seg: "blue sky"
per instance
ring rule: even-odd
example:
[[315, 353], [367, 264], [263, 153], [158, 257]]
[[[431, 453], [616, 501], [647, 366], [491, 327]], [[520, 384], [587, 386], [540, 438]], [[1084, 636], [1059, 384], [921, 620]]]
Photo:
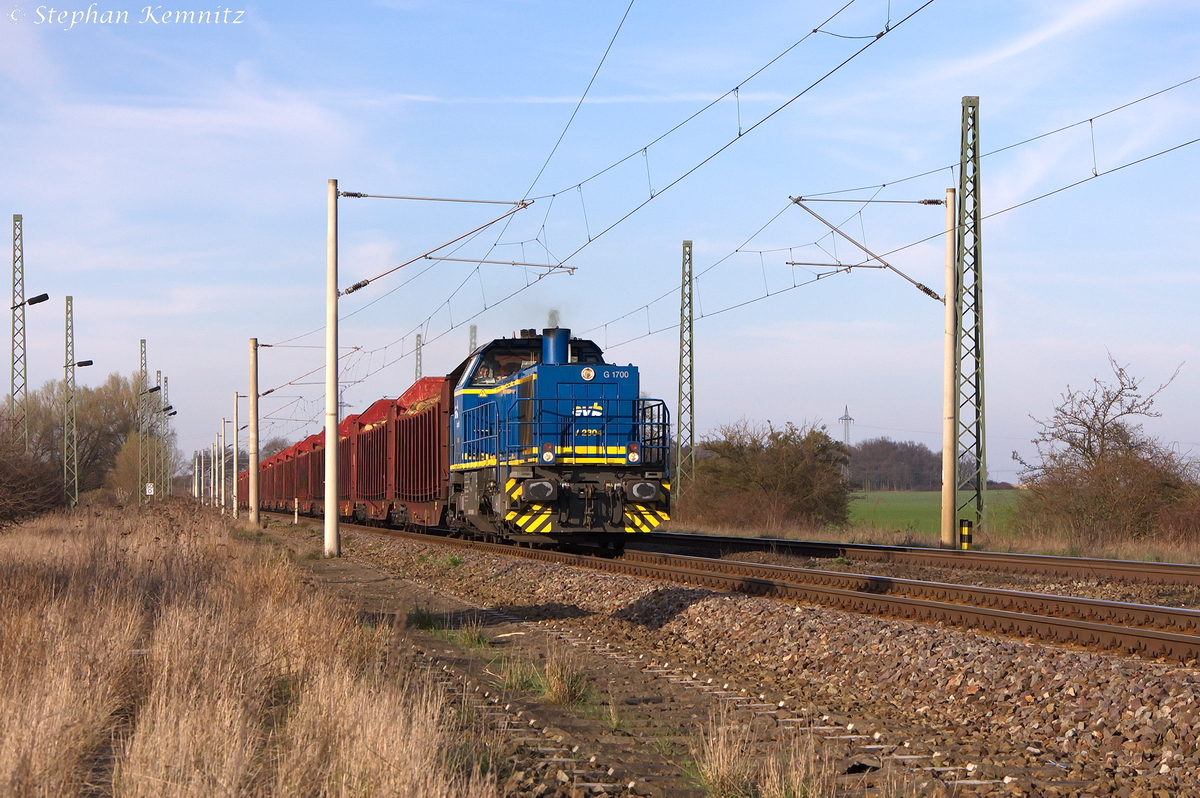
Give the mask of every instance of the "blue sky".
[[[63, 294], [75, 296], [77, 355], [98, 363], [78, 376], [84, 383], [137, 368], [138, 338], [149, 339], [150, 368], [168, 374], [184, 454], [207, 445], [246, 380], [246, 339], [319, 348], [323, 318], [325, 182], [366, 193], [534, 201], [531, 207], [464, 243], [454, 257], [544, 263], [566, 260], [574, 275], [503, 265], [420, 261], [342, 300], [345, 381], [351, 411], [406, 388], [413, 378], [412, 336], [425, 333], [424, 373], [448, 372], [466, 352], [469, 322], [483, 339], [544, 325], [551, 309], [572, 329], [609, 345], [610, 360], [641, 365], [644, 389], [675, 404], [680, 241], [693, 239], [698, 280], [697, 409], [701, 431], [739, 419], [835, 423], [848, 404], [855, 440], [882, 435], [940, 446], [941, 307], [892, 273], [860, 269], [719, 313], [812, 276], [787, 260], [823, 261], [850, 253], [787, 197], [886, 184], [877, 199], [940, 198], [955, 179], [962, 95], [980, 96], [982, 149], [993, 150], [1085, 119], [1095, 121], [983, 159], [983, 207], [988, 214], [1200, 136], [1200, 80], [1105, 117], [1108, 110], [1200, 74], [1200, 22], [1193, 3], [1127, 0], [928, 4], [915, 0], [856, 0], [830, 21], [842, 2], [634, 3], [582, 107], [538, 178], [629, 4], [619, 2], [411, 2], [151, 6], [96, 3], [92, 11], [128, 11], [126, 24], [47, 22], [50, 7], [20, 1], [0, 22], [0, 211], [24, 214], [27, 293], [51, 292], [52, 302], [29, 309], [30, 383], [61, 375]], [[983, 232], [990, 471], [995, 478], [1014, 479], [1013, 448], [1031, 455], [1032, 416], [1046, 417], [1063, 390], [1106, 374], [1108, 353], [1155, 386], [1183, 364], [1147, 429], [1187, 451], [1200, 447], [1197, 233], [1199, 145], [1192, 145], [987, 220]], [[341, 200], [342, 286], [424, 252], [499, 215], [496, 206]], [[942, 292], [943, 254], [942, 231], [945, 211], [925, 206], [825, 204], [816, 208], [915, 278]], [[300, 435], [323, 408], [320, 371], [263, 399], [269, 434]], [[323, 364], [321, 349], [276, 347], [262, 354], [262, 389], [283, 384]], [[232, 11], [221, 23], [162, 23], [165, 11]], [[890, 24], [888, 34], [775, 115], [748, 130], [868, 43]], [[663, 139], [662, 134], [737, 86], [732, 94]], [[752, 74], [820, 25], [821, 29], [749, 81]], [[680, 181], [671, 183], [728, 143], [729, 147]]]

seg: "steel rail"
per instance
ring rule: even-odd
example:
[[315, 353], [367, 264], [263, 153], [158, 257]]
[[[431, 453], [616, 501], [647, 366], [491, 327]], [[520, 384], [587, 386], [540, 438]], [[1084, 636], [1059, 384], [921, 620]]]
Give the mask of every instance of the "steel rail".
[[623, 559], [664, 564], [793, 582], [821, 585], [859, 592], [887, 595], [901, 595], [943, 602], [988, 607], [1048, 617], [1069, 618], [1121, 626], [1151, 628], [1185, 634], [1200, 634], [1200, 610], [1065, 596], [841, 572], [646, 552], [626, 552]]
[[727, 552], [742, 551], [762, 551], [814, 558], [832, 558], [837, 557], [924, 566], [1003, 571], [1009, 573], [1029, 573], [1110, 579], [1134, 582], [1173, 583], [1200, 585], [1200, 564], [1168, 563], [977, 551], [963, 551], [916, 547], [708, 535], [664, 532], [638, 536], [628, 544], [680, 545]]
[[[704, 586], [718, 590], [821, 604], [864, 614], [900, 617], [910, 620], [946, 623], [961, 627], [1037, 638], [1061, 644], [1071, 644], [1192, 663], [1200, 658], [1200, 636], [1147, 627], [1132, 627], [1004, 609], [992, 606], [959, 603], [794, 581], [804, 569], [790, 569], [758, 564], [679, 556], [637, 554], [618, 559], [541, 549], [527, 548], [346, 524], [344, 528], [384, 536], [399, 537], [422, 542], [663, 581]], [[1030, 595], [1030, 607], [1044, 598], [1058, 599], [1060, 609], [1073, 605], [1093, 607], [1101, 601]], [[1130, 612], [1155, 609], [1178, 612], [1168, 609], [1131, 605]], [[927, 588], [935, 592], [947, 586], [930, 583]], [[776, 578], [753, 575], [755, 568]]]

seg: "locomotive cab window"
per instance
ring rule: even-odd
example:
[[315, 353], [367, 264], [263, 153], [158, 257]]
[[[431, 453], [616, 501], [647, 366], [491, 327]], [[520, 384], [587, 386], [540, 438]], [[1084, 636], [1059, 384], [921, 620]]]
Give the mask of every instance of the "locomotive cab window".
[[589, 341], [578, 342], [572, 341], [570, 351], [570, 362], [574, 363], [597, 364], [603, 364], [604, 360], [598, 347], [593, 343]]
[[533, 349], [501, 349], [487, 352], [482, 355], [472, 374], [470, 385], [474, 387], [495, 385], [506, 380], [522, 369], [540, 363], [541, 352]]

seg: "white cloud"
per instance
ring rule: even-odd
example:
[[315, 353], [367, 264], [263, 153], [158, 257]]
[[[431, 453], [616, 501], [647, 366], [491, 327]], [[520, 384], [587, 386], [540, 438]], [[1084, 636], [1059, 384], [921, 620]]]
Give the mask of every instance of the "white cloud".
[[977, 56], [953, 63], [938, 71], [943, 80], [981, 72], [995, 67], [1002, 62], [1011, 61], [1059, 38], [1083, 32], [1087, 28], [1097, 25], [1147, 4], [1151, 0], [1084, 0], [1069, 5], [1061, 12], [1040, 26], [1023, 33], [1011, 41], [1005, 42]]

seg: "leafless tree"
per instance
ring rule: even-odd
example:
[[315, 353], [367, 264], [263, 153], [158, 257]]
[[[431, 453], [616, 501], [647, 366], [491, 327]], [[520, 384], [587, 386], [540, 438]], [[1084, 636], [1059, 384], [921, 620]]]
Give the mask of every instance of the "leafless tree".
[[1017, 519], [1030, 526], [1052, 526], [1066, 529], [1094, 541], [1113, 535], [1147, 536], [1163, 530], [1166, 519], [1197, 498], [1197, 464], [1145, 432], [1140, 419], [1160, 417], [1154, 406], [1155, 399], [1174, 379], [1178, 372], [1151, 392], [1143, 392], [1140, 379], [1110, 357], [1109, 362], [1116, 382], [1094, 379], [1090, 389], [1078, 390], [1068, 387], [1049, 419], [1034, 419], [1041, 427], [1034, 441], [1039, 456], [1033, 464], [1013, 455], [1025, 467], [1021, 477], [1029, 489], [1021, 503]]
[[63, 503], [62, 475], [54, 464], [36, 454], [26, 454], [23, 443], [18, 445], [11, 433], [11, 421], [6, 412], [0, 411], [0, 528], [4, 527], [55, 508]]

